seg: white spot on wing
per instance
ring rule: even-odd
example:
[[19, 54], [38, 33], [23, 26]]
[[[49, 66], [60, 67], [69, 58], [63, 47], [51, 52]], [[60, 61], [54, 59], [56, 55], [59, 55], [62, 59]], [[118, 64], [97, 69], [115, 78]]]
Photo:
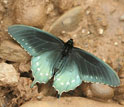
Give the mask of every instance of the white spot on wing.
[[40, 73], [41, 76], [44, 74]]
[[67, 82], [66, 81], [66, 85], [69, 85], [71, 83]]
[[48, 73], [46, 73], [46, 76], [48, 76]]
[[24, 41], [24, 39], [21, 40]]
[[51, 79], [51, 77], [48, 78]]
[[40, 59], [40, 56], [38, 56], [37, 59]]
[[36, 64], [38, 67], [39, 63], [39, 62], [37, 62]]
[[37, 68], [38, 71], [40, 71], [40, 68]]
[[79, 78], [78, 74], [76, 78], [78, 79]]
[[61, 81], [61, 85], [64, 85], [63, 81], [62, 83]]
[[72, 80], [72, 83], [76, 82], [74, 81], [76, 80]]
[[60, 78], [57, 78], [58, 81], [60, 81]]
[[28, 43], [25, 43], [25, 45], [28, 45]]

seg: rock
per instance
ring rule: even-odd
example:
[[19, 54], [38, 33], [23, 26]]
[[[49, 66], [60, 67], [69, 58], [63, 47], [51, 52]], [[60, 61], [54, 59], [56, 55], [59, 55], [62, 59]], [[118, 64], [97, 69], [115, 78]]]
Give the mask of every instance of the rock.
[[30, 65], [31, 67], [30, 63], [22, 63], [24, 62], [20, 63], [19, 68], [20, 71], [23, 72], [28, 72], [30, 69]]
[[62, 12], [63, 12], [69, 9], [74, 5], [74, 1], [72, 0], [57, 0], [55, 1], [53, 0], [55, 6], [58, 7], [59, 11]]
[[63, 97], [59, 99], [51, 97], [47, 97], [43, 99], [41, 100], [43, 101], [30, 101], [22, 105], [21, 107], [78, 107], [76, 106], [81, 107], [124, 107], [120, 105], [115, 103], [107, 103], [95, 101], [89, 99], [78, 97]]
[[123, 14], [120, 18], [120, 21], [124, 21], [124, 16]]
[[6, 41], [2, 41], [2, 43], [0, 45], [0, 58], [10, 61], [17, 62], [21, 62], [30, 60], [30, 56], [28, 55], [26, 51], [23, 51], [25, 50], [20, 47], [20, 46], [13, 42], [9, 40], [4, 40]]
[[5, 12], [5, 9], [2, 3], [0, 3], [0, 12]]
[[114, 92], [113, 88], [110, 87], [106, 85], [100, 84], [91, 83], [93, 84], [89, 83], [89, 84], [84, 83], [86, 84], [82, 84], [82, 90], [85, 96], [88, 96], [86, 97], [100, 100], [105, 100], [110, 99], [114, 96]]
[[120, 79], [120, 87], [118, 87], [118, 92], [121, 96], [122, 95], [123, 98], [124, 92], [124, 79]]
[[44, 0], [43, 1], [37, 0], [17, 0], [14, 2], [13, 9], [13, 14], [15, 14], [15, 19], [14, 19], [16, 23], [30, 25], [32, 26], [43, 27], [44, 23], [45, 25], [46, 19], [46, 11], [45, 4]]
[[114, 92], [113, 88], [110, 87], [106, 85], [101, 84], [97, 84], [93, 83], [95, 84], [91, 84], [90, 88], [92, 92], [94, 97], [97, 97], [103, 99], [110, 99], [114, 96]]
[[87, 96], [88, 98], [92, 98], [93, 96], [93, 94], [90, 88], [91, 83], [82, 83], [81, 86], [82, 91], [83, 95]]
[[7, 86], [5, 85], [13, 86], [17, 85], [17, 84], [19, 80], [19, 72], [18, 74], [14, 67], [10, 64], [2, 63], [0, 63], [0, 86]]
[[63, 31], [72, 31], [76, 29], [77, 28], [79, 23], [81, 19], [82, 13], [82, 7], [78, 6], [80, 7], [76, 7], [70, 10], [64, 14], [53, 23], [53, 26], [52, 24], [49, 30], [49, 32], [55, 35], [59, 36], [62, 32]]
[[120, 99], [119, 104], [124, 105], [124, 99], [122, 100], [121, 101]]
[[7, 103], [11, 104], [7, 107], [15, 107], [15, 104], [17, 106], [18, 104], [18, 107], [20, 107], [20, 105], [21, 105], [26, 101], [28, 101], [32, 99], [36, 99], [37, 95], [38, 95], [38, 91], [36, 90], [38, 90], [36, 86], [33, 87], [35, 88], [30, 88], [31, 83], [32, 83], [31, 79], [23, 77], [21, 77], [18, 82], [17, 86], [14, 88], [13, 89], [13, 90], [11, 91], [13, 96], [14, 95], [18, 96], [13, 98]]
[[2, 4], [1, 2], [0, 5], [0, 23], [2, 19], [4, 14], [3, 14], [5, 11], [5, 9], [3, 5]]
[[30, 88], [31, 83], [32, 83], [31, 79], [23, 77], [20, 78], [18, 83], [19, 83], [17, 87], [17, 89], [19, 92], [19, 97], [25, 98], [25, 101], [27, 98], [27, 100], [32, 98], [33, 97], [37, 96], [38, 92], [37, 93], [37, 89], [38, 91], [37, 86], [34, 86], [34, 88]]

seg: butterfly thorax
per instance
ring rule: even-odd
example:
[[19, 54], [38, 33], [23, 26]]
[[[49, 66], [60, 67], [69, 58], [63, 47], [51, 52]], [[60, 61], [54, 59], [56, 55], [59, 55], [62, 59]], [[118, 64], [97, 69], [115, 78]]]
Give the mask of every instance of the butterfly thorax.
[[71, 51], [73, 47], [73, 39], [68, 40], [64, 45], [64, 48], [62, 52], [62, 55], [63, 57], [69, 55], [69, 54]]
[[63, 50], [61, 54], [57, 59], [57, 60], [54, 65], [53, 70], [54, 74], [55, 76], [55, 73], [59, 70], [60, 72], [63, 68], [65, 64], [66, 65], [67, 60], [68, 58], [67, 57], [69, 56], [69, 52], [70, 54], [73, 47], [73, 40], [71, 39], [67, 41], [64, 45], [64, 46]]

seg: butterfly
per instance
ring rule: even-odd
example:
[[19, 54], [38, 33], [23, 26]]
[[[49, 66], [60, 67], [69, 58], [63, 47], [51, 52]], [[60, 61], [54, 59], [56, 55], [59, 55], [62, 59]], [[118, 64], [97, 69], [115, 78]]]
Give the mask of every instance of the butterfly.
[[86, 82], [97, 83], [101, 83], [109, 85], [115, 87], [120, 85], [120, 80], [118, 76], [114, 70], [107, 64], [92, 54], [85, 51], [79, 48], [73, 46], [73, 39], [71, 39], [66, 42], [65, 42], [60, 39], [49, 33], [34, 27], [23, 25], [13, 25], [8, 27], [8, 32], [11, 36], [13, 38], [32, 56], [31, 62], [31, 66], [32, 74], [34, 78], [34, 80], [31, 86], [31, 89], [38, 81], [38, 83], [42, 83], [46, 84], [52, 77], [54, 78], [53, 85], [53, 87], [57, 90], [59, 95], [60, 95], [64, 92], [69, 92], [67, 91], [73, 90], [77, 87], [82, 83], [82, 81]]

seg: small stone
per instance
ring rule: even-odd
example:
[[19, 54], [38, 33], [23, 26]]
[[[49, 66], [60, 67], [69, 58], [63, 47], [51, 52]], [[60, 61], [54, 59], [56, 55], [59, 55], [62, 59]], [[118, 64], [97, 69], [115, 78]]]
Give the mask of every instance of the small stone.
[[76, 30], [74, 29], [78, 28], [79, 25], [78, 25], [81, 19], [82, 15], [82, 7], [78, 6], [79, 7], [76, 7], [68, 11], [59, 18], [57, 18], [59, 19], [55, 21], [51, 26], [49, 30], [49, 32], [57, 36], [60, 36], [62, 31], [70, 32]]
[[85, 33], [87, 31], [84, 29], [82, 29], [82, 33]]
[[54, 10], [54, 8], [53, 4], [49, 4], [48, 8], [47, 9], [46, 13], [49, 14]]
[[88, 16], [90, 14], [90, 10], [87, 10], [86, 13]]
[[8, 0], [3, 0], [3, 1], [6, 5], [8, 2]]
[[0, 63], [0, 86], [4, 86], [8, 85], [13, 86], [17, 85], [17, 84], [19, 80], [19, 73], [17, 73], [17, 72], [13, 66], [14, 65], [4, 63]]
[[0, 56], [1, 58], [9, 61], [18, 62], [29, 61], [30, 59], [30, 57], [24, 49], [23, 49], [17, 44], [9, 40], [5, 40], [4, 42], [3, 40], [0, 46]]
[[65, 34], [67, 32], [63, 31], [62, 30], [62, 34]]
[[120, 18], [120, 21], [124, 21], [124, 16], [123, 14]]
[[124, 40], [121, 40], [121, 43], [124, 43]]
[[124, 105], [124, 100], [119, 100], [119, 104]]
[[118, 42], [115, 42], [114, 45], [117, 46], [118, 46]]
[[90, 88], [94, 97], [100, 98], [103, 99], [110, 99], [114, 96], [114, 92], [113, 88], [110, 87], [106, 85], [101, 84], [97, 84], [93, 83], [95, 84], [91, 84]]
[[103, 34], [104, 30], [101, 28], [99, 28], [98, 32], [101, 36]]
[[30, 68], [30, 63], [20, 63], [19, 68], [20, 71], [23, 72], [29, 72]]
[[47, 10], [45, 6], [46, 5], [44, 1], [45, 0], [38, 1], [40, 0], [16, 0], [14, 3], [12, 9], [13, 7], [12, 11], [13, 9], [12, 13], [13, 12], [15, 17], [12, 18], [16, 18], [13, 20], [17, 23], [28, 25], [33, 26], [43, 27], [47, 20], [47, 16], [46, 11]]
[[87, 32], [88, 36], [91, 32], [89, 31]]
[[37, 96], [37, 99], [40, 100], [42, 99], [42, 96]]
[[76, 38], [77, 36], [77, 34], [72, 35], [73, 38]]

